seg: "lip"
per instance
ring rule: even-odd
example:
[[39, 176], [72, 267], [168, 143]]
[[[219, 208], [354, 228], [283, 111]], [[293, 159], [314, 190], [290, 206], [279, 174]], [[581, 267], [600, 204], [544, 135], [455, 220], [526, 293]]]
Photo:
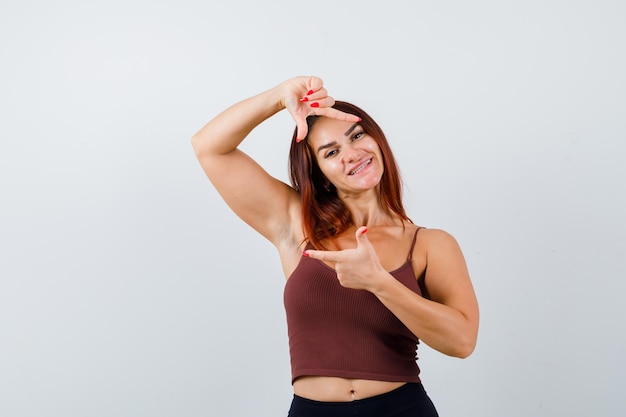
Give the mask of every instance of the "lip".
[[368, 159], [361, 161], [357, 164], [352, 167], [351, 168], [348, 172], [348, 176], [352, 176], [357, 174], [361, 172], [369, 166], [372, 162], [372, 158], [368, 158]]

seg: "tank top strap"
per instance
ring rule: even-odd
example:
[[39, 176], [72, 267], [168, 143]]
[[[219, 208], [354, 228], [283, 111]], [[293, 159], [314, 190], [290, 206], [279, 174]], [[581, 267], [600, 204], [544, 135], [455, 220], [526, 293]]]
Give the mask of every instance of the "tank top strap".
[[407, 258], [407, 261], [411, 261], [412, 259], [413, 250], [415, 245], [418, 232], [424, 227], [418, 227], [414, 234], [410, 248]]

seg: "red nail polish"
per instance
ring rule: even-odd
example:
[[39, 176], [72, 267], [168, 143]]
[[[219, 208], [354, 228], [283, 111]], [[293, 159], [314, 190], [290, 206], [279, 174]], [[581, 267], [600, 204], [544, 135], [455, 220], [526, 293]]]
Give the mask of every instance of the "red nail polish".
[[313, 90], [309, 90], [306, 95], [310, 95], [314, 93], [314, 91]]
[[317, 102], [312, 102], [310, 106], [314, 108], [317, 108], [321, 105]]
[[302, 254], [304, 256], [309, 257], [309, 255], [307, 251], [303, 251]]
[[301, 102], [305, 102], [309, 101], [309, 98], [305, 96], [306, 97], [301, 98], [300, 101]]
[[358, 122], [361, 122], [362, 120], [359, 116], [358, 118]]
[[368, 230], [366, 226], [362, 232], [362, 234], [365, 234], [367, 231]]

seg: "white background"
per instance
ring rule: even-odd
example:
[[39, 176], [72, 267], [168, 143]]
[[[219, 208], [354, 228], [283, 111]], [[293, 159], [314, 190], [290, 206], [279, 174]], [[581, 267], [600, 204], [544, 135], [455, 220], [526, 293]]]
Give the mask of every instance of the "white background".
[[[285, 416], [292, 396], [282, 296], [283, 278], [274, 248], [230, 213], [201, 172], [190, 145], [190, 136], [226, 106], [296, 75], [319, 75], [335, 98], [352, 101], [365, 109], [382, 125], [398, 157], [406, 185], [406, 204], [416, 224], [449, 230], [463, 247], [481, 305], [481, 327], [476, 352], [465, 361], [446, 357], [422, 345], [419, 353], [424, 385], [443, 416], [622, 416], [624, 411], [626, 234], [626, 148], [626, 4], [621, 1], [339, 1], [82, 1], [4, 0], [0, 5], [0, 411], [2, 417], [51, 416]], [[287, 179], [286, 160], [293, 124], [285, 113], [260, 126], [243, 146], [275, 176]]]

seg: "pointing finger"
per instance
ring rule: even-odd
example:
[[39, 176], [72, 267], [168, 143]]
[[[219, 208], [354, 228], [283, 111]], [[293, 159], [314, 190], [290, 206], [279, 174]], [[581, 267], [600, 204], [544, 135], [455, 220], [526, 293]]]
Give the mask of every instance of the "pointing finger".
[[338, 262], [340, 257], [340, 252], [336, 251], [331, 251], [309, 250], [304, 250], [303, 255], [317, 260], [333, 262]]
[[334, 108], [330, 107], [323, 107], [316, 110], [317, 115], [350, 122], [360, 122], [361, 118], [355, 115], [343, 112]]

